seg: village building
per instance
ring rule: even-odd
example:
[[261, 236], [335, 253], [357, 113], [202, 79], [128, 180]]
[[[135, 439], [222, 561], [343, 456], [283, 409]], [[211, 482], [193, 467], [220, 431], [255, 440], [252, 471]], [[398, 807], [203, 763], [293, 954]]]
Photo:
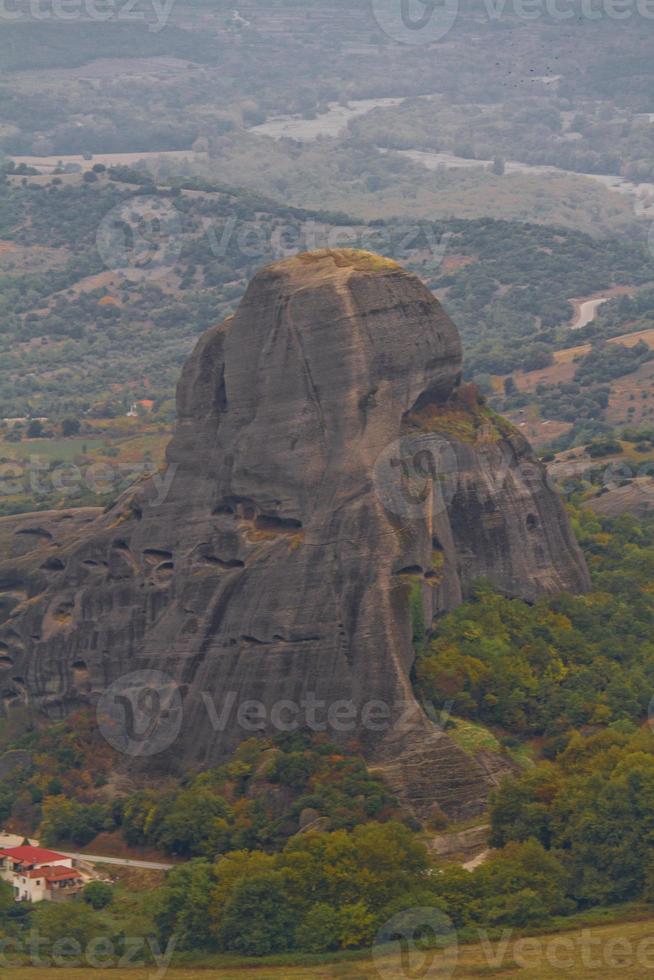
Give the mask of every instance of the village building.
[[31, 845], [24, 845], [0, 849], [0, 877], [12, 885], [16, 901], [38, 902], [44, 900], [60, 901], [72, 898], [78, 894], [84, 883], [84, 876], [73, 867], [73, 859], [59, 853]]

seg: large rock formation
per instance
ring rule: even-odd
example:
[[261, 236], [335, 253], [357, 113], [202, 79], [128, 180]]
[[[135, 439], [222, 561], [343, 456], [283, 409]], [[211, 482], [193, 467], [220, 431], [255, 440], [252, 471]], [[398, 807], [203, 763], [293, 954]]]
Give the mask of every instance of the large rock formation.
[[470, 759], [415, 706], [410, 680], [414, 637], [465, 596], [475, 578], [484, 576], [506, 593], [531, 599], [544, 591], [585, 589], [588, 576], [561, 505], [523, 438], [481, 405], [468, 386], [460, 386], [461, 350], [457, 330], [425, 285], [393, 263], [367, 253], [346, 250], [312, 253], [271, 265], [254, 277], [235, 316], [204, 334], [184, 369], [178, 390], [178, 425], [167, 454], [167, 471], [133, 488], [104, 513], [48, 514], [0, 522], [5, 557], [0, 566], [0, 652], [5, 706], [27, 703], [51, 718], [96, 701], [117, 678], [150, 667], [173, 677], [184, 705], [177, 740], [147, 763], [165, 767], [204, 765], [222, 759], [254, 729], [271, 730], [298, 722], [327, 730], [332, 739], [358, 740], [371, 760], [420, 814], [435, 804], [457, 816], [478, 810], [503, 763], [496, 758]]

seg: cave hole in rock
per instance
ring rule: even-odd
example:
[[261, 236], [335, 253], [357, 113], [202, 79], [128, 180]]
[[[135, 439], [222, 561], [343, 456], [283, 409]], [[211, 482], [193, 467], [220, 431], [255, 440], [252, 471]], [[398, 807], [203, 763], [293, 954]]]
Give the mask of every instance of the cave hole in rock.
[[232, 516], [235, 514], [234, 508], [227, 504], [223, 503], [213, 507], [212, 514], [216, 515], [220, 515], [222, 514]]
[[537, 529], [539, 525], [538, 517], [532, 513], [529, 513], [526, 518], [526, 527], [528, 531], [533, 531]]
[[66, 622], [72, 619], [72, 614], [74, 607], [74, 600], [65, 600], [59, 603], [58, 603], [53, 611], [54, 620], [61, 622]]
[[145, 549], [143, 552], [143, 557], [147, 564], [154, 565], [159, 565], [163, 562], [171, 562], [173, 558], [172, 552], [162, 549], [153, 549]]
[[61, 571], [65, 569], [65, 564], [62, 560], [58, 558], [53, 556], [44, 561], [40, 567], [44, 570], [51, 571]]
[[40, 527], [36, 527], [32, 528], [21, 528], [14, 533], [18, 536], [29, 536], [41, 538], [42, 540], [49, 541], [53, 540], [52, 534], [45, 529]]
[[226, 496], [213, 510], [214, 514], [222, 513], [229, 514], [233, 514], [237, 519], [249, 521], [254, 521], [257, 515], [258, 508], [254, 500], [248, 497], [234, 496]]
[[236, 558], [230, 558], [224, 559], [210, 552], [203, 553], [200, 553], [199, 558], [204, 563], [226, 569], [233, 569], [246, 567], [244, 561]]
[[283, 518], [277, 515], [270, 515], [262, 514], [256, 520], [255, 525], [257, 529], [261, 530], [281, 532], [293, 532], [302, 529], [302, 522], [292, 518]]

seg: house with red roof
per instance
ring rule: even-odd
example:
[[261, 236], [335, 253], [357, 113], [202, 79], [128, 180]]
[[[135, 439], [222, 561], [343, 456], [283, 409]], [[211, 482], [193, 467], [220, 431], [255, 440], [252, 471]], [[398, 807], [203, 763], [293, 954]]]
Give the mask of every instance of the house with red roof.
[[44, 900], [59, 901], [74, 897], [80, 890], [84, 882], [83, 875], [73, 867], [73, 859], [62, 854], [43, 848], [30, 845], [24, 845], [0, 849], [0, 877], [9, 882], [13, 887], [16, 901], [38, 902]]

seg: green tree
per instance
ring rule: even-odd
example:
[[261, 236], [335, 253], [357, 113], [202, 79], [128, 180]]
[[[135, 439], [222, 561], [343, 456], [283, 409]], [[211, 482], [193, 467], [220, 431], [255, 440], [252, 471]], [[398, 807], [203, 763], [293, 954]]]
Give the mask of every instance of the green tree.
[[225, 819], [230, 815], [230, 809], [225, 799], [200, 778], [191, 787], [178, 793], [172, 802], [171, 808], [163, 818], [158, 835], [159, 843], [171, 852], [186, 856], [199, 856], [214, 857], [229, 846], [229, 836], [228, 825]]
[[42, 938], [53, 944], [64, 937], [77, 943], [81, 949], [85, 949], [92, 940], [110, 935], [110, 929], [107, 922], [95, 911], [84, 904], [69, 903], [61, 904], [46, 901], [38, 904], [34, 910], [32, 922]]
[[210, 930], [211, 922], [210, 914], [212, 903], [212, 897], [216, 882], [215, 870], [209, 862], [201, 859], [195, 859], [170, 871], [163, 886], [156, 895], [153, 905], [153, 914], [162, 941], [166, 943], [173, 933], [177, 938], [177, 945], [180, 950], [191, 950], [201, 948], [210, 948], [215, 942]]
[[11, 885], [7, 882], [0, 880], [0, 919], [4, 918], [4, 916], [14, 908], [15, 904], [13, 889]]
[[61, 424], [62, 434], [65, 437], [75, 436], [75, 435], [79, 434], [81, 426], [79, 419], [70, 417], [68, 418], [64, 418]]
[[108, 883], [97, 880], [88, 883], [84, 889], [83, 894], [84, 901], [93, 908], [97, 910], [105, 908], [113, 902], [113, 889]]
[[340, 949], [343, 932], [342, 925], [342, 914], [327, 903], [317, 903], [309, 909], [295, 933], [295, 941], [298, 948], [304, 951], [319, 953]]
[[283, 875], [277, 871], [269, 871], [238, 880], [224, 911], [219, 937], [224, 949], [250, 956], [261, 956], [288, 951], [293, 946], [293, 935], [297, 919], [286, 890]]

